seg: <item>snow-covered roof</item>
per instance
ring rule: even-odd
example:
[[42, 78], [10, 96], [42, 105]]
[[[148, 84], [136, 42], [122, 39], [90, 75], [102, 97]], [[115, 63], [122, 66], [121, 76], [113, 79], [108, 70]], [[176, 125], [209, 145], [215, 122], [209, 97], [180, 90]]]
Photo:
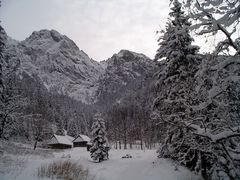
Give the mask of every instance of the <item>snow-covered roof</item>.
[[74, 137], [67, 135], [65, 135], [68, 140], [72, 142], [74, 139]]
[[89, 137], [85, 135], [79, 134], [78, 137], [73, 140], [73, 142], [89, 142], [90, 140], [90, 138]]
[[60, 144], [73, 145], [72, 141], [74, 138], [70, 136], [66, 135], [66, 136], [55, 135], [55, 133], [53, 137], [48, 144]]

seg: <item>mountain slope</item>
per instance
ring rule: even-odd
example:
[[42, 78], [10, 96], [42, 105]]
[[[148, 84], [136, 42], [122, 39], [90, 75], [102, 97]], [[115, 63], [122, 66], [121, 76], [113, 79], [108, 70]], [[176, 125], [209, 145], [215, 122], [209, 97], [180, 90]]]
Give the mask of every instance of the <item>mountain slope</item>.
[[98, 80], [100, 75], [103, 73], [103, 69], [99, 63], [89, 58], [87, 54], [82, 51], [77, 47], [75, 43], [66, 36], [62, 35], [54, 30], [42, 30], [33, 32], [31, 36], [16, 45], [9, 45], [8, 49], [15, 52], [19, 58], [21, 63], [20, 68], [21, 72], [27, 74], [32, 77], [41, 81], [48, 90], [56, 91], [59, 93], [67, 94], [69, 96], [86, 103], [90, 103], [93, 101], [92, 97], [93, 97], [97, 87], [96, 84]]
[[111, 99], [113, 103], [115, 101], [122, 98], [126, 92], [136, 90], [141, 86], [143, 81], [153, 72], [157, 65], [149, 58], [144, 55], [126, 50], [122, 50], [107, 60], [99, 63], [91, 59], [86, 53], [79, 49], [73, 41], [66, 36], [61, 34], [54, 30], [41, 30], [34, 32], [27, 38], [24, 41], [18, 42], [8, 38], [7, 48], [6, 52], [9, 53], [10, 59], [20, 60], [19, 74], [23, 77], [28, 76], [46, 87], [49, 91], [67, 95], [75, 99], [88, 104], [99, 103], [107, 101]]
[[106, 65], [105, 73], [100, 76], [99, 83], [99, 87], [97, 91], [98, 101], [106, 103], [107, 102], [111, 103], [119, 100], [128, 93], [140, 90], [144, 84], [147, 78], [151, 76], [153, 72], [154, 73], [157, 66], [151, 59], [144, 55], [126, 50], [121, 50], [118, 54], [114, 54], [111, 58], [104, 62]]

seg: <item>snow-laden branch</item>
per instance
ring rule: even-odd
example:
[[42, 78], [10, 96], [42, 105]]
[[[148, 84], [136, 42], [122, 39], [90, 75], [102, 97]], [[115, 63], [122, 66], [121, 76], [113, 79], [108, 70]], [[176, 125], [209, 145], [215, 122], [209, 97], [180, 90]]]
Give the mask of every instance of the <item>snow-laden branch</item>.
[[224, 62], [219, 63], [216, 65], [210, 68], [210, 70], [214, 71], [219, 70], [220, 70], [227, 67], [228, 66], [232, 64], [240, 64], [240, 58], [227, 58], [229, 59], [222, 61]]
[[195, 124], [186, 123], [187, 127], [191, 128], [195, 130], [194, 134], [197, 135], [204, 137], [205, 137], [211, 140], [211, 141], [216, 143], [229, 138], [240, 136], [240, 126], [237, 126], [232, 128], [226, 129], [223, 131], [217, 134], [212, 134], [210, 130], [210, 129], [205, 128], [201, 128], [201, 127]]
[[[196, 3], [197, 8], [201, 13], [200, 12], [197, 16], [197, 19], [201, 21], [201, 23], [194, 25], [196, 26], [195, 28], [202, 26], [208, 26], [211, 28], [204, 29], [199, 33], [200, 35], [208, 33], [214, 33], [214, 34], [218, 31], [220, 31], [226, 36], [227, 40], [228, 41], [224, 41], [224, 44], [226, 44], [229, 46], [230, 46], [235, 49], [237, 53], [235, 54], [239, 54], [240, 52], [240, 48], [236, 42], [231, 37], [234, 32], [236, 32], [236, 27], [239, 22], [239, 17], [240, 3], [235, 5], [237, 6], [232, 9], [227, 11], [221, 18], [217, 19], [213, 17], [212, 13], [215, 13], [214, 8], [210, 7], [209, 9], [204, 8], [204, 5], [209, 7], [209, 3], [207, 6], [207, 4], [201, 5], [201, 3], [197, 0]], [[235, 23], [236, 21], [236, 25], [233, 27], [233, 31], [231, 32], [228, 31], [227, 28], [228, 27]], [[221, 14], [219, 10], [217, 13], [220, 14]]]

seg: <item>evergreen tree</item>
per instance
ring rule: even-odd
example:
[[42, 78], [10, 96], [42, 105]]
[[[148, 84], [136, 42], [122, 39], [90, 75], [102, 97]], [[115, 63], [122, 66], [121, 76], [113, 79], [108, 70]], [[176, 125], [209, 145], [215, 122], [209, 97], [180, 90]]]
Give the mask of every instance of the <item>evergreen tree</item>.
[[178, 0], [174, 0], [173, 2], [173, 6], [169, 15], [170, 16], [167, 23], [165, 31], [160, 31], [164, 33], [163, 35], [159, 37], [158, 41], [160, 46], [155, 56], [155, 60], [158, 60], [162, 58], [166, 58], [169, 61], [174, 61], [173, 63], [177, 63], [176, 65], [174, 64], [172, 68], [175, 67], [177, 70], [178, 66], [178, 65], [186, 63], [188, 59], [186, 57], [191, 54], [195, 54], [195, 53], [199, 48], [190, 44], [193, 42], [193, 38], [190, 36], [189, 32], [189, 28], [191, 24], [188, 19], [188, 18], [184, 13], [184, 11], [182, 11], [182, 7], [181, 3], [178, 2]]
[[165, 34], [159, 40], [160, 47], [156, 56], [156, 60], [165, 57], [167, 60], [160, 62], [166, 65], [158, 74], [157, 87], [158, 85], [158, 95], [154, 102], [155, 119], [159, 121], [158, 125], [163, 136], [162, 145], [158, 152], [160, 157], [167, 157], [172, 159], [200, 174], [206, 179], [239, 179], [240, 175], [240, 165], [238, 156], [239, 152], [239, 138], [235, 138], [240, 135], [239, 120], [239, 79], [236, 79], [236, 72], [239, 72], [239, 59], [237, 56], [228, 58], [222, 57], [205, 56], [203, 60], [196, 53], [197, 47], [191, 45], [192, 39], [189, 33], [190, 25], [187, 18], [181, 9], [181, 4], [175, 0], [171, 9], [170, 17]]
[[[3, 81], [3, 62], [4, 64], [3, 55], [3, 51], [5, 44], [5, 34], [4, 30], [0, 24], [0, 107], [4, 106], [3, 105], [3, 92], [4, 88]], [[2, 122], [3, 116], [3, 112], [4, 111], [0, 110], [0, 122]], [[0, 138], [2, 133], [1, 132], [3, 130], [0, 130], [0, 136]], [[1, 126], [0, 129], [2, 129]]]
[[64, 128], [58, 126], [57, 129], [57, 131], [55, 133], [56, 135], [63, 136], [65, 135], [65, 131]]
[[9, 138], [10, 134], [18, 128], [20, 122], [16, 120], [19, 118], [17, 117], [21, 115], [20, 109], [25, 105], [24, 100], [21, 96], [21, 94], [20, 90], [17, 86], [18, 82], [18, 78], [16, 74], [18, 68], [20, 63], [19, 58], [15, 56], [13, 56], [8, 52], [6, 52], [5, 48], [6, 48], [5, 44], [7, 40], [7, 35], [2, 27], [0, 25], [0, 49], [1, 47], [0, 54], [0, 138]]
[[194, 76], [198, 68], [199, 61], [199, 57], [197, 54], [198, 47], [191, 45], [193, 40], [189, 33], [190, 25], [188, 18], [184, 13], [178, 0], [175, 0], [169, 14], [170, 18], [167, 24], [166, 31], [163, 36], [159, 38], [159, 44], [160, 46], [157, 52], [155, 59], [158, 60], [165, 57], [165, 68], [158, 73], [157, 87], [158, 85], [158, 95], [154, 102], [154, 116], [158, 122], [159, 130], [163, 136], [162, 139], [162, 145], [158, 152], [160, 157], [168, 157], [178, 161], [181, 163], [194, 170], [196, 164], [197, 158], [192, 158], [195, 153], [194, 148], [192, 145], [193, 135], [185, 125], [191, 120], [192, 106], [195, 102], [195, 97], [193, 96], [194, 88]]
[[240, 80], [235, 79], [236, 75], [240, 70], [240, 66], [238, 66], [239, 58], [235, 57], [223, 57], [213, 58], [210, 56], [203, 59], [200, 67], [195, 77], [196, 85], [196, 92], [194, 93], [197, 100], [194, 106], [192, 106], [192, 122], [188, 122], [188, 129], [193, 133], [191, 149], [195, 148], [199, 153], [199, 163], [201, 166], [200, 170], [205, 179], [240, 179], [240, 164], [238, 156], [239, 152], [240, 120], [239, 122], [240, 114], [239, 106], [240, 102]]
[[5, 45], [6, 35], [4, 30], [0, 24], [0, 102], [2, 98], [3, 86], [3, 76], [2, 72], [3, 70], [2, 71], [4, 61], [3, 58], [3, 50]]
[[[4, 61], [3, 58], [3, 50], [5, 45], [6, 39], [6, 34], [2, 26], [0, 24], [0, 104], [2, 100], [3, 87], [4, 89], [3, 84], [3, 71], [2, 73], [3, 69], [2, 71]], [[0, 8], [1, 6], [1, 0], [0, 2]]]
[[100, 114], [96, 114], [94, 118], [95, 120], [92, 126], [92, 132], [91, 130], [92, 139], [93, 140], [91, 140], [93, 144], [91, 148], [90, 149], [91, 157], [94, 161], [99, 162], [100, 162], [104, 160], [108, 159], [108, 149], [109, 151], [107, 136], [106, 138], [107, 133], [106, 132], [105, 123], [103, 119], [102, 119]]

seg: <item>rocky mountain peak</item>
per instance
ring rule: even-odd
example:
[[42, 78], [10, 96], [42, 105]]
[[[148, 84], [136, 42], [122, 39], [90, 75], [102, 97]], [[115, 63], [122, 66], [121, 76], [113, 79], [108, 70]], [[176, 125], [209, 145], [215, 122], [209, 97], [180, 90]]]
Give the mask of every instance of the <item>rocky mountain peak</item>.
[[[49, 30], [43, 29], [45, 30], [35, 31], [27, 38], [23, 41], [22, 40], [21, 44], [27, 47], [29, 47], [37, 49], [41, 49], [44, 51], [49, 51], [55, 49], [66, 50], [71, 52], [72, 53], [76, 53], [74, 52], [79, 51], [79, 49], [75, 43], [70, 39], [66, 36], [61, 34], [58, 32], [54, 30]], [[86, 56], [86, 54], [82, 52], [83, 56]]]
[[135, 69], [134, 72], [136, 69], [143, 68], [153, 66], [154, 62], [148, 57], [143, 54], [134, 52], [127, 50], [121, 50], [106, 61], [108, 70], [113, 69], [111, 68], [118, 70], [121, 68], [123, 72], [129, 69]]
[[110, 98], [109, 94], [115, 95], [120, 95], [123, 89], [129, 89], [142, 81], [140, 80], [150, 73], [155, 66], [153, 61], [145, 55], [127, 50], [122, 50], [114, 55], [106, 61], [100, 63], [90, 58], [84, 51], [80, 50], [74, 42], [66, 36], [54, 30], [45, 30], [35, 31], [27, 38], [23, 41], [19, 42], [12, 41], [9, 37], [8, 49], [14, 57], [18, 57], [21, 63], [20, 71], [25, 75], [29, 76], [45, 86], [47, 90], [65, 94], [77, 100], [87, 103], [93, 103], [99, 101], [99, 99]]
[[12, 46], [10, 41], [8, 44], [8, 51], [15, 52], [15, 57], [19, 57], [21, 64], [20, 71], [25, 74], [42, 83], [48, 90], [52, 90], [57, 92], [66, 94], [73, 98], [81, 101], [87, 103], [91, 103], [96, 89], [95, 85], [103, 71], [102, 66], [97, 62], [91, 59], [86, 53], [79, 49], [73, 41], [66, 36], [62, 35], [58, 32], [54, 30], [41, 30], [39, 31], [35, 31], [27, 38], [23, 41], [19, 42], [17, 46]]
[[120, 50], [119, 53], [116, 54], [116, 56], [123, 59], [127, 60], [131, 61], [129, 60], [133, 60], [137, 57], [140, 58], [151, 59], [149, 58], [143, 54], [134, 52], [133, 51], [122, 49], [124, 50]]
[[39, 31], [35, 31], [26, 39], [33, 39], [31, 40], [38, 39], [48, 39], [52, 38], [54, 41], [58, 42], [63, 39], [63, 36], [58, 32], [54, 30], [50, 30], [44, 29]]
[[135, 87], [139, 87], [144, 79], [149, 76], [151, 76], [151, 74], [157, 67], [154, 61], [142, 54], [134, 52], [127, 50], [122, 50], [115, 54], [110, 58], [104, 62], [106, 67], [104, 74], [100, 78], [99, 82], [99, 87], [97, 92], [98, 98], [100, 102], [104, 102], [113, 103], [120, 99], [124, 96], [124, 92], [128, 92], [133, 91]]
[[117, 56], [115, 57], [121, 58], [128, 61], [134, 60], [135, 56], [134, 54], [136, 54], [134, 52], [127, 50], [122, 50], [114, 56]]

